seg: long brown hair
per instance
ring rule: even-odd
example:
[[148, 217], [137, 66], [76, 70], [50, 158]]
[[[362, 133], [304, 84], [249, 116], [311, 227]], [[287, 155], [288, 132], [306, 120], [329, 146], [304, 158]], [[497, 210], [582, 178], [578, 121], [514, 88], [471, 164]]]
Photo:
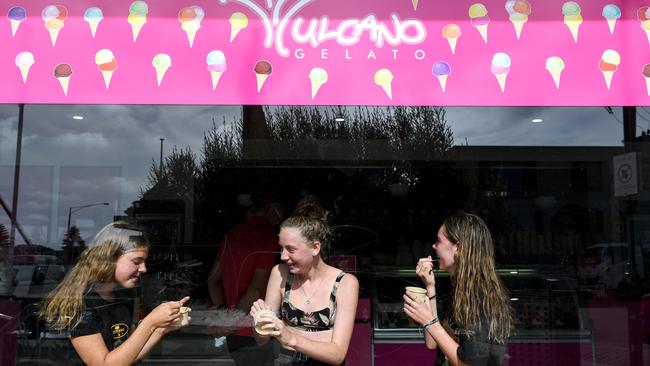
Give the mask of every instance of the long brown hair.
[[512, 335], [514, 327], [513, 314], [509, 296], [497, 273], [495, 264], [493, 240], [485, 222], [479, 217], [475, 215], [461, 212], [448, 217], [443, 224], [445, 237], [451, 242], [459, 246], [456, 269], [452, 275], [452, 280], [454, 287], [452, 312], [455, 321], [465, 329], [470, 331], [470, 335], [480, 326], [481, 313], [488, 319], [488, 338], [498, 343], [504, 343]]
[[91, 290], [95, 284], [114, 282], [115, 265], [118, 258], [128, 250], [150, 246], [140, 229], [123, 221], [119, 221], [108, 225], [97, 233], [91, 245], [82, 252], [77, 263], [68, 273], [55, 289], [49, 293], [42, 303], [39, 314], [48, 324], [53, 329], [58, 330], [71, 329], [77, 326], [81, 320], [84, 309], [84, 294]]

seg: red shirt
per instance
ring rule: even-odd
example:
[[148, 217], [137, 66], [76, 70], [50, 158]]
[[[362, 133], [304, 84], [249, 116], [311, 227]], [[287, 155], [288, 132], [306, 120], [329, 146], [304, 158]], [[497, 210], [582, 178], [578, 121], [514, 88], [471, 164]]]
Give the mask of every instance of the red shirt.
[[[230, 230], [220, 244], [218, 258], [222, 270], [223, 286], [226, 303], [229, 308], [235, 308], [238, 302], [246, 291], [253, 277], [255, 269], [260, 269], [270, 272], [275, 263], [276, 254], [278, 250], [278, 238], [274, 231], [272, 225], [262, 216], [252, 216]], [[263, 300], [265, 294], [265, 287], [260, 296]]]

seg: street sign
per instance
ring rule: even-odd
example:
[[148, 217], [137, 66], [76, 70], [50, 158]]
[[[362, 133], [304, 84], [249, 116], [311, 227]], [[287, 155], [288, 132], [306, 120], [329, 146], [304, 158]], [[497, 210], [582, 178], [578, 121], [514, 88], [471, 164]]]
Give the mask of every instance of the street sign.
[[614, 188], [614, 196], [618, 197], [636, 194], [638, 193], [638, 180], [637, 157], [637, 153], [629, 153], [613, 156], [613, 162]]

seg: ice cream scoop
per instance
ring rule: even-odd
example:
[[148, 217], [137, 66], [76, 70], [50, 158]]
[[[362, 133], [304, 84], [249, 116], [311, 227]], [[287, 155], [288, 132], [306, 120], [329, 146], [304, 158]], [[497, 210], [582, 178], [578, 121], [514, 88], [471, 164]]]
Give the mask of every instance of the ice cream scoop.
[[311, 70], [309, 74], [309, 78], [311, 83], [311, 92], [312, 100], [314, 99], [320, 88], [320, 87], [328, 81], [328, 73], [324, 68], [316, 67]]
[[392, 81], [394, 77], [391, 71], [384, 68], [377, 71], [374, 76], [374, 80], [375, 84], [381, 87], [392, 101]]
[[612, 4], [608, 4], [603, 7], [602, 16], [607, 20], [610, 32], [610, 34], [613, 34], [615, 29], [616, 21], [620, 18], [622, 14], [620, 8], [616, 5]]
[[73, 72], [71, 65], [66, 63], [58, 64], [54, 69], [54, 77], [58, 80], [65, 95], [67, 96], [69, 83], [71, 77]]
[[92, 37], [95, 38], [96, 33], [99, 23], [99, 22], [103, 20], [103, 13], [101, 9], [97, 7], [89, 7], [84, 13], [84, 19], [89, 25], [91, 32]]
[[147, 3], [143, 1], [134, 1], [130, 6], [129, 10], [129, 14], [127, 20], [131, 26], [132, 30], [133, 42], [137, 42], [136, 41], [140, 32], [147, 21], [148, 7]]
[[442, 37], [448, 41], [452, 54], [455, 54], [456, 45], [459, 38], [462, 35], [461, 30], [459, 25], [451, 23], [452, 24], [447, 24], [443, 26], [442, 33]]
[[650, 11], [649, 7], [645, 6], [646, 7], [642, 7], [637, 10], [637, 17], [640, 22], [640, 24], [641, 28], [645, 31], [647, 38], [650, 44]]
[[64, 27], [64, 21], [67, 17], [68, 11], [66, 7], [62, 5], [48, 5], [43, 9], [42, 14], [42, 19], [44, 22], [44, 27], [48, 30], [51, 40], [53, 47], [55, 46], [60, 30]]
[[108, 90], [111, 80], [112, 76], [114, 72], [117, 68], [117, 62], [112, 51], [108, 49], [102, 49], [96, 53], [95, 58], [95, 62], [99, 69], [102, 74], [105, 84], [106, 89]]
[[26, 18], [26, 11], [23, 7], [17, 6], [13, 6], [15, 7], [10, 8], [7, 14], [7, 17], [10, 22], [12, 30], [12, 37], [15, 35], [20, 25]]
[[24, 51], [17, 54], [15, 58], [15, 65], [19, 68], [24, 84], [26, 82], [31, 66], [36, 62], [32, 53], [28, 51]]
[[243, 13], [239, 12], [234, 12], [229, 19], [229, 22], [231, 27], [230, 38], [230, 42], [232, 42], [240, 31], [248, 26], [248, 20], [247, 16]]
[[197, 6], [191, 6], [183, 8], [179, 11], [178, 18], [182, 29], [186, 32], [190, 47], [192, 47], [196, 34], [201, 27], [201, 22], [205, 16], [205, 12], [201, 7]]
[[498, 52], [493, 55], [491, 66], [491, 71], [495, 77], [496, 77], [502, 92], [505, 92], [506, 82], [507, 76], [510, 71], [511, 63], [510, 56], [502, 52]]
[[157, 85], [160, 86], [164, 76], [166, 72], [172, 64], [171, 57], [167, 54], [163, 53], [159, 53], [154, 56], [152, 60], [152, 65], [156, 71]]
[[471, 5], [468, 11], [472, 26], [476, 28], [479, 32], [485, 43], [489, 42], [488, 41], [488, 27], [490, 20], [488, 15], [487, 8], [481, 3], [476, 3]]
[[564, 16], [564, 23], [569, 29], [573, 38], [576, 43], [578, 42], [578, 36], [579, 28], [583, 21], [581, 14], [581, 8], [576, 2], [570, 1], [564, 3], [562, 7], [562, 12]]
[[517, 39], [520, 39], [521, 33], [523, 29], [524, 24], [528, 21], [528, 18], [531, 13], [532, 8], [529, 2], [525, 0], [507, 0], [505, 6], [505, 8], [509, 15], [509, 19], [512, 23], [514, 27], [516, 34]]
[[257, 88], [259, 94], [266, 80], [272, 73], [272, 67], [271, 63], [265, 60], [261, 60], [256, 63], [254, 69], [257, 79]]
[[644, 77], [646, 82], [647, 92], [648, 96], [650, 96], [650, 64], [645, 64], [642, 70], [642, 73]]
[[214, 50], [209, 52], [206, 59], [207, 68], [211, 75], [212, 85], [212, 89], [215, 90], [218, 83], [222, 75], [227, 69], [226, 57], [222, 51], [218, 50]]
[[443, 61], [438, 61], [433, 64], [432, 71], [433, 76], [437, 77], [443, 93], [445, 92], [447, 79], [451, 72], [451, 67], [447, 62]]
[[607, 88], [610, 89], [611, 84], [614, 73], [618, 68], [620, 64], [621, 60], [620, 55], [616, 50], [610, 49], [606, 49], [603, 53], [600, 59], [599, 64], [599, 68], [602, 72], [606, 82]]
[[564, 63], [563, 59], [557, 56], [552, 56], [547, 59], [545, 65], [546, 70], [550, 73], [553, 79], [557, 89], [559, 89], [560, 86], [561, 74], [565, 67], [565, 63]]

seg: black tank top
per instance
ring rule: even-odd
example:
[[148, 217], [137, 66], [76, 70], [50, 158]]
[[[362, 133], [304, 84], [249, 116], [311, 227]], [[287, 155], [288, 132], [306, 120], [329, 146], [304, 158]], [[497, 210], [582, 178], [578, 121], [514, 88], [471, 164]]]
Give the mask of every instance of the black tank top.
[[342, 271], [338, 274], [330, 294], [329, 303], [328, 307], [322, 309], [314, 312], [306, 312], [294, 306], [289, 300], [294, 276], [291, 274], [288, 275], [285, 285], [284, 299], [282, 305], [282, 319], [292, 326], [305, 331], [322, 331], [331, 329], [334, 326], [336, 314], [336, 293], [341, 280], [346, 273]]

